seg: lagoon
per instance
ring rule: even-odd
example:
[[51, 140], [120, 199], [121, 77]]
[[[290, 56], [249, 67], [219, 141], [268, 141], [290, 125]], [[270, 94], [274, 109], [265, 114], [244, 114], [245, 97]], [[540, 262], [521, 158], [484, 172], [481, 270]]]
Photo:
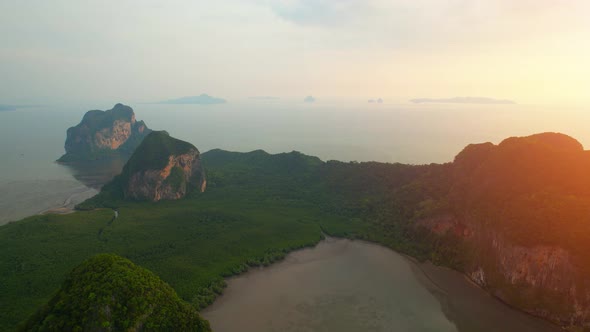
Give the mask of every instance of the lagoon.
[[365, 331], [400, 331], [423, 332], [432, 331], [485, 332], [500, 331], [541, 332], [556, 332], [560, 330], [551, 324], [510, 308], [470, 282], [461, 273], [428, 264], [419, 264], [387, 248], [371, 243], [341, 239], [327, 238], [315, 247], [294, 252], [288, 255], [285, 260], [266, 268], [254, 269], [241, 276], [230, 278], [225, 293], [201, 313], [210, 322], [213, 330], [218, 332], [241, 331], [273, 332], [284, 331], [338, 331], [342, 332]]

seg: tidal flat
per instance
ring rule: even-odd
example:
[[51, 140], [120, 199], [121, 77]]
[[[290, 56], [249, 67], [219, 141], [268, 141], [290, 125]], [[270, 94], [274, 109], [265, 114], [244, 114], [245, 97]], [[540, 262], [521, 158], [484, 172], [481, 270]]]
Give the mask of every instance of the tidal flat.
[[455, 271], [425, 263], [418, 263], [385, 247], [366, 242], [332, 238], [327, 238], [315, 247], [297, 251], [290, 254], [281, 262], [265, 268], [258, 268], [228, 280], [228, 286], [221, 297], [202, 312], [215, 331], [351, 331], [484, 331], [560, 331], [556, 327], [546, 322], [510, 308], [467, 280], [463, 275]]

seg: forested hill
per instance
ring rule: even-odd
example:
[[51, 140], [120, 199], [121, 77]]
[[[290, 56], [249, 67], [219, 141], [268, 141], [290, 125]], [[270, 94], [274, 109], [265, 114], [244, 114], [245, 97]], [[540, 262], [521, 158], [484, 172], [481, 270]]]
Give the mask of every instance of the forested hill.
[[21, 331], [188, 331], [201, 332], [210, 331], [209, 324], [201, 318], [195, 308], [180, 299], [171, 287], [162, 281], [151, 272], [134, 264], [128, 260], [112, 254], [100, 254], [86, 261], [74, 269], [69, 275], [56, 295], [21, 327]]
[[469, 145], [449, 164], [420, 166], [390, 165], [375, 163], [327, 163], [324, 172], [330, 190], [335, 197], [347, 197], [348, 204], [342, 204], [363, 217], [373, 229], [361, 237], [387, 244], [397, 249], [462, 270], [476, 282], [505, 301], [530, 313], [544, 317], [564, 325], [581, 325], [590, 323], [586, 318], [590, 312], [590, 195], [590, 152], [584, 150], [579, 142], [568, 136], [556, 133], [544, 133], [525, 137], [511, 137], [496, 145], [489, 143]]
[[[207, 192], [189, 192], [183, 199], [155, 202], [131, 200], [105, 195], [82, 204], [97, 209], [66, 215], [35, 216], [0, 227], [0, 301], [13, 304], [4, 312], [0, 312], [0, 330], [9, 330], [48, 300], [71, 269], [93, 255], [105, 252], [115, 253], [149, 269], [172, 286], [181, 298], [198, 309], [210, 304], [223, 288], [223, 277], [240, 273], [252, 266], [267, 265], [283, 257], [290, 250], [318, 243], [322, 233], [377, 242], [420, 259], [425, 259], [460, 270], [491, 293], [518, 308], [566, 326], [584, 326], [590, 324], [590, 264], [590, 153], [571, 137], [553, 132], [525, 137], [509, 138], [497, 145], [486, 143], [467, 146], [451, 163], [424, 165], [325, 161], [297, 152], [270, 154], [260, 150], [244, 153], [213, 150], [199, 155], [208, 177]], [[100, 207], [118, 208], [118, 219], [113, 219], [113, 211]]]
[[511, 137], [496, 145], [488, 143], [470, 145], [458, 154], [453, 162], [445, 164], [418, 165], [392, 164], [373, 162], [327, 162], [295, 152], [272, 155], [260, 150], [244, 153], [213, 150], [202, 155], [203, 163], [208, 170], [210, 187], [251, 196], [262, 195], [279, 200], [306, 201], [314, 204], [324, 213], [341, 217], [358, 226], [354, 228], [334, 226], [326, 231], [336, 235], [362, 238], [382, 243], [402, 252], [461, 270], [483, 287], [507, 302], [529, 312], [563, 324], [581, 323], [590, 307], [590, 265], [586, 264], [590, 247], [590, 152], [584, 150], [581, 144], [571, 137], [556, 133], [543, 133], [525, 137]]

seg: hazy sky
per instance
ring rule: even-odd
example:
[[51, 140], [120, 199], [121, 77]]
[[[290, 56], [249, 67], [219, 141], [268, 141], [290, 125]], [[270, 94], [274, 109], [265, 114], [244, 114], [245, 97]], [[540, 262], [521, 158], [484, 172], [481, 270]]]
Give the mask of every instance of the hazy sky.
[[104, 100], [149, 101], [206, 93], [231, 100], [261, 95], [300, 98], [309, 95], [348, 99], [378, 97], [399, 101], [420, 97], [482, 96], [517, 100], [521, 103], [590, 105], [590, 1], [516, 0], [251, 0], [86, 1], [72, 0], [2, 0], [0, 9], [0, 103]]

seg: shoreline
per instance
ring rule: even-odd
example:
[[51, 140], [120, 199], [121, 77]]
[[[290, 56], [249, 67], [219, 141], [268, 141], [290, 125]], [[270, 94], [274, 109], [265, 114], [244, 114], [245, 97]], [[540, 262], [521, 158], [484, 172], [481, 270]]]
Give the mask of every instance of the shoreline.
[[[346, 238], [326, 237], [315, 246], [290, 252], [284, 259], [265, 268], [252, 269], [245, 273], [225, 279], [229, 285], [212, 305], [200, 311], [204, 318], [209, 320], [213, 328], [222, 331], [232, 331], [243, 325], [243, 331], [302, 331], [389, 331], [395, 329], [418, 331], [426, 330], [456, 332], [455, 326], [441, 310], [438, 300], [430, 294], [417, 279], [404, 257], [389, 249], [371, 242], [351, 240]], [[239, 316], [230, 321], [225, 318], [247, 303], [249, 307]], [[255, 320], [249, 321], [250, 315], [255, 315]]]
[[[507, 330], [501, 327], [510, 324], [523, 327], [518, 331], [552, 332], [565, 331], [562, 327], [547, 320], [518, 309], [502, 301], [472, 281], [464, 274], [449, 268], [435, 265], [429, 262], [421, 263], [413, 257], [399, 252], [375, 242], [359, 239], [353, 239], [330, 236], [322, 232], [323, 238], [311, 247], [298, 249], [288, 252], [284, 258], [266, 267], [253, 267], [242, 273], [223, 279], [227, 283], [234, 279], [244, 278], [249, 272], [260, 273], [266, 269], [275, 267], [288, 260], [292, 254], [306, 250], [312, 250], [321, 243], [333, 240], [341, 240], [355, 242], [386, 249], [399, 256], [406, 262], [417, 280], [439, 302], [442, 311], [446, 318], [455, 325], [459, 332], [479, 331], [482, 325], [481, 320], [483, 319], [491, 324], [497, 324], [498, 328], [490, 327], [490, 331]], [[224, 304], [227, 300], [225, 289], [211, 304], [199, 311], [206, 314], [213, 306], [217, 307]], [[503, 322], [502, 317], [507, 317], [508, 322]]]
[[[503, 301], [475, 283], [465, 274], [447, 267], [434, 265], [428, 261], [424, 263], [419, 262], [416, 258], [394, 250], [377, 242], [374, 242], [362, 239], [353, 239], [328, 235], [320, 227], [320, 232], [321, 238], [311, 246], [288, 251], [284, 257], [268, 266], [278, 265], [288, 259], [288, 256], [296, 252], [313, 249], [319, 244], [323, 242], [329, 242], [333, 240], [344, 240], [363, 243], [386, 249], [402, 257], [408, 264], [416, 277], [431, 294], [437, 298], [446, 317], [457, 326], [460, 332], [473, 330], [459, 327], [466, 324], [457, 313], [456, 306], [450, 298], [449, 284], [444, 284], [445, 274], [453, 273], [461, 277], [462, 280], [478, 290], [494, 301], [511, 310], [527, 316], [532, 319], [541, 321], [546, 324], [550, 324], [554, 331], [567, 331], [566, 327], [557, 324], [541, 317], [537, 316], [515, 307]], [[97, 193], [96, 189], [84, 187], [82, 191], [78, 189], [73, 192], [60, 204], [50, 208], [39, 211], [35, 215], [52, 214], [69, 214], [75, 212], [74, 207], [77, 203], [78, 199], [84, 200], [93, 196]], [[251, 267], [242, 273], [226, 278], [222, 279], [226, 282], [241, 277], [249, 272], [261, 271], [269, 267], [261, 266]], [[209, 308], [223, 296], [225, 292], [216, 296], [213, 302], [199, 311], [205, 311]]]
[[[459, 276], [472, 287], [480, 291], [484, 295], [498, 304], [508, 309], [548, 325], [556, 329], [556, 331], [567, 331], [565, 327], [559, 325], [547, 319], [535, 315], [520, 309], [504, 301], [491, 293], [476, 283], [465, 274], [461, 272], [445, 266], [438, 266], [429, 261], [423, 263], [419, 261], [414, 257], [404, 253], [399, 252], [382, 244], [362, 239], [351, 239], [345, 238], [331, 237], [337, 239], [344, 239], [361, 242], [385, 248], [401, 256], [408, 262], [418, 280], [439, 300], [442, 309], [449, 320], [456, 324], [462, 324], [458, 317], [452, 311], [452, 306], [451, 301], [446, 296], [450, 296], [449, 291], [449, 285], [443, 286], [444, 278], [443, 273], [452, 274]], [[465, 332], [469, 332], [473, 330], [466, 329]], [[458, 330], [461, 327], [457, 326]]]
[[[420, 280], [424, 285], [439, 301], [443, 310], [449, 319], [458, 325], [459, 330], [471, 331], [467, 325], [471, 322], [462, 320], [460, 315], [456, 315], [456, 312], [466, 305], [465, 299], [449, 298], [449, 287], [454, 287], [448, 284], [448, 280], [446, 280], [451, 274], [461, 278], [468, 286], [472, 288], [482, 296], [487, 297], [490, 302], [502, 307], [507, 311], [511, 311], [517, 313], [524, 318], [526, 317], [545, 330], [562, 331], [566, 331], [565, 328], [553, 322], [520, 309], [509, 304], [495, 296], [474, 282], [467, 276], [460, 272], [447, 267], [434, 265], [430, 262], [421, 263], [413, 257], [401, 254], [406, 258]], [[454, 303], [454, 300], [460, 303]]]
[[60, 204], [40, 211], [35, 215], [56, 214], [63, 215], [72, 213], [76, 211], [75, 208], [76, 205], [98, 194], [98, 192], [96, 189], [85, 186], [81, 191], [74, 191]]
[[21, 180], [6, 182], [0, 185], [3, 191], [0, 200], [0, 226], [34, 216], [49, 214], [63, 214], [72, 213], [76, 205], [98, 193], [96, 189], [87, 186], [75, 180], [65, 180], [59, 179], [57, 180]]
[[[520, 309], [504, 301], [491, 293], [476, 283], [465, 274], [461, 272], [445, 266], [438, 266], [429, 261], [423, 263], [419, 261], [414, 257], [404, 253], [399, 252], [382, 244], [362, 239], [347, 239], [353, 241], [357, 241], [379, 246], [387, 249], [403, 257], [408, 263], [418, 280], [439, 300], [442, 309], [449, 320], [456, 324], [463, 324], [453, 312], [451, 302], [447, 296], [450, 296], [449, 291], [449, 285], [443, 286], [444, 278], [443, 273], [452, 274], [459, 276], [472, 287], [476, 289], [498, 304], [508, 309], [548, 325], [558, 331], [567, 331], [566, 328], [549, 320]], [[465, 332], [473, 331], [465, 328]], [[332, 238], [340, 239], [337, 236]], [[457, 326], [458, 330], [461, 327]]]
[[[555, 323], [549, 320], [520, 309], [504, 301], [488, 291], [476, 283], [465, 274], [461, 272], [445, 266], [438, 266], [429, 261], [423, 263], [419, 261], [414, 257], [407, 254], [396, 251], [379, 243], [360, 239], [356, 239], [352, 241], [360, 241], [380, 246], [388, 249], [403, 257], [408, 263], [421, 283], [439, 300], [442, 309], [449, 320], [456, 324], [465, 325], [452, 310], [453, 305], [451, 300], [448, 298], [450, 285], [442, 285], [446, 276], [442, 274], [454, 274], [458, 277], [460, 276], [465, 282], [496, 303], [510, 310], [535, 320], [543, 324], [551, 325], [547, 328], [553, 328], [557, 331], [566, 331], [566, 328]], [[472, 331], [464, 326], [465, 332]], [[460, 326], [457, 326], [460, 332], [462, 331]]]

